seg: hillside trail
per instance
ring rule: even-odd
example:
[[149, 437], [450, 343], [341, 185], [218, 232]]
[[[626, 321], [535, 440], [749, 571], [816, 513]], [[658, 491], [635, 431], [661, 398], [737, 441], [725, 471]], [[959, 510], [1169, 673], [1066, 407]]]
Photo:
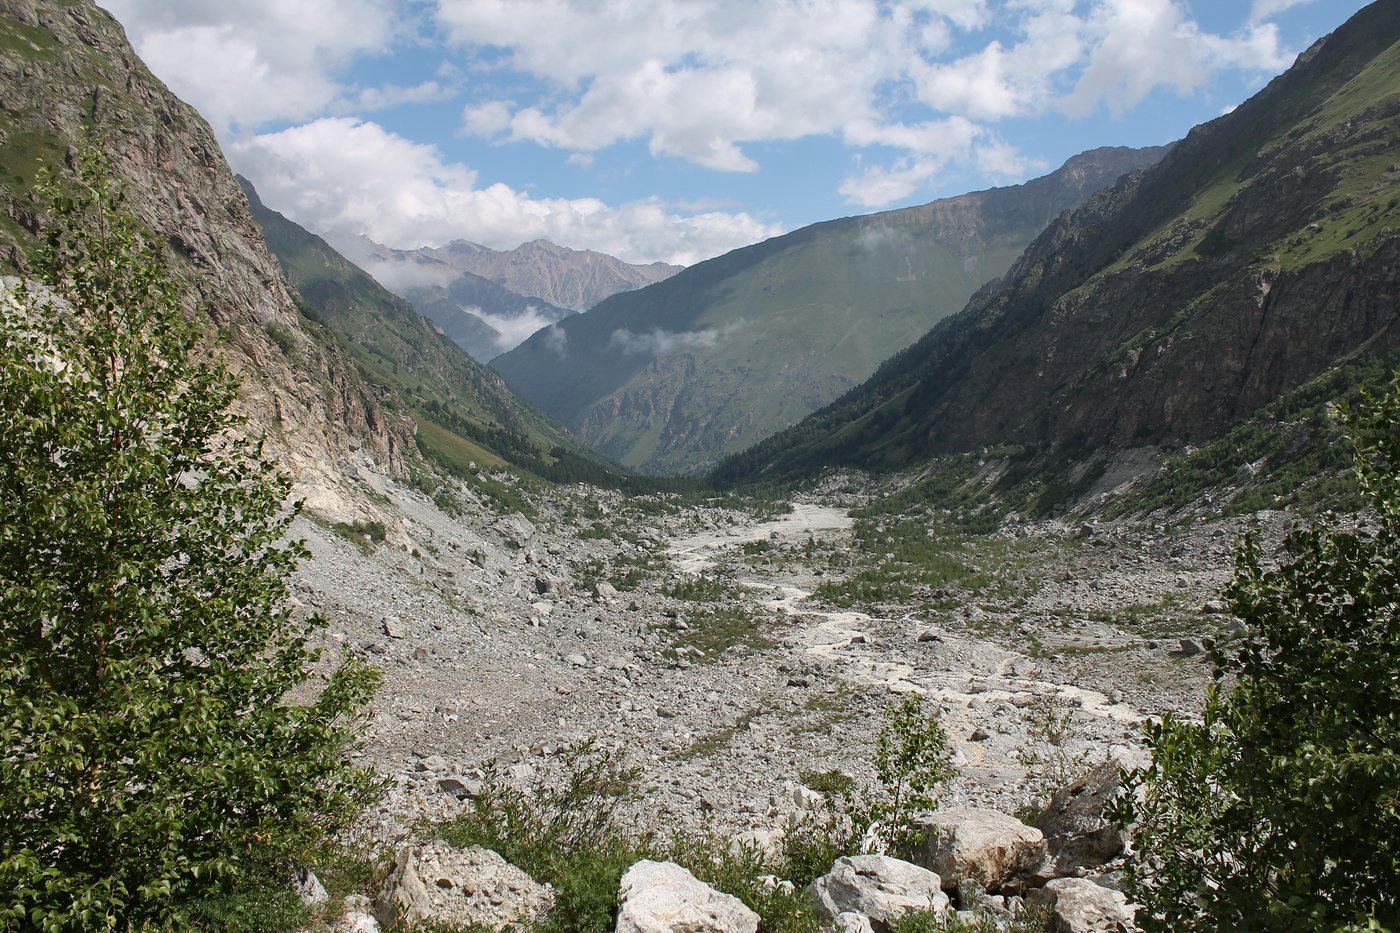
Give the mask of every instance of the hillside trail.
[[[928, 620], [911, 613], [898, 618], [881, 618], [858, 610], [818, 608], [810, 604], [814, 593], [812, 579], [765, 577], [750, 568], [737, 582], [759, 594], [759, 603], [773, 613], [787, 617], [794, 626], [784, 642], [832, 665], [836, 675], [854, 688], [885, 688], [893, 694], [916, 694], [932, 700], [944, 710], [945, 725], [965, 765], [987, 764], [987, 745], [973, 738], [980, 720], [972, 708], [1009, 704], [1024, 707], [1035, 697], [1050, 697], [1088, 717], [1132, 726], [1146, 718], [1129, 704], [1112, 702], [1103, 692], [1041, 679], [1032, 658], [988, 641], [937, 632]], [[717, 566], [728, 553], [755, 541], [802, 542], [811, 539], [821, 544], [848, 543], [854, 521], [845, 509], [795, 501], [792, 513], [773, 520], [708, 531], [675, 539], [667, 550], [674, 567], [682, 574], [699, 575]], [[957, 641], [957, 652], [935, 653], [919, 649], [932, 641]], [[920, 643], [922, 632], [937, 636]]]

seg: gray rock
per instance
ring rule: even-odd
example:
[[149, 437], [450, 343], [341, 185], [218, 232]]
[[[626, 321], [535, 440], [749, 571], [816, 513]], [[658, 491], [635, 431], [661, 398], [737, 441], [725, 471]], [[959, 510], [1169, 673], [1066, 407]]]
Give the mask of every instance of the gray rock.
[[383, 617], [382, 624], [382, 630], [387, 637], [398, 639], [403, 637], [403, 624], [401, 619], [397, 616], [391, 616]]
[[634, 864], [622, 878], [619, 894], [620, 905], [615, 933], [756, 933], [760, 918], [737, 898], [717, 891], [697, 879], [689, 871], [674, 863], [645, 860]]
[[1045, 835], [1049, 859], [1048, 876], [1076, 874], [1080, 868], [1102, 865], [1122, 854], [1126, 844], [1126, 834], [1116, 825], [1104, 818], [1104, 807], [1119, 792], [1122, 764], [1115, 759], [1103, 763], [1055, 793], [1050, 803], [1033, 825]]
[[299, 866], [294, 869], [294, 887], [299, 898], [303, 904], [312, 905], [324, 903], [330, 899], [328, 893], [314, 872], [308, 868]]
[[518, 512], [500, 519], [492, 527], [506, 544], [517, 550], [524, 549], [536, 533], [536, 527], [524, 516]]
[[1123, 929], [1134, 929], [1135, 909], [1129, 905], [1124, 895], [1081, 878], [1059, 878], [1048, 882], [1044, 887], [1030, 891], [1025, 898], [1028, 906], [1048, 907], [1051, 912], [1050, 933], [1109, 933]]
[[1045, 840], [1041, 831], [1005, 814], [992, 810], [955, 809], [918, 817], [915, 827], [927, 834], [929, 840], [914, 860], [940, 875], [945, 888], [955, 888], [963, 879], [974, 879], [989, 891], [997, 891], [1017, 876], [1037, 868], [1043, 862], [1046, 852]]
[[383, 925], [401, 922], [410, 927], [420, 920], [446, 925], [500, 927], [522, 922], [529, 923], [546, 914], [555, 901], [552, 888], [538, 883], [495, 853], [477, 846], [459, 849], [437, 840], [417, 847], [406, 847], [399, 852], [394, 869], [376, 903], [376, 916]]
[[849, 913], [867, 918], [876, 930], [885, 929], [905, 913], [919, 910], [941, 912], [947, 909], [949, 901], [938, 875], [924, 868], [892, 857], [876, 855], [839, 857], [829, 873], [814, 881], [808, 888], [809, 895], [828, 919], [837, 919]]

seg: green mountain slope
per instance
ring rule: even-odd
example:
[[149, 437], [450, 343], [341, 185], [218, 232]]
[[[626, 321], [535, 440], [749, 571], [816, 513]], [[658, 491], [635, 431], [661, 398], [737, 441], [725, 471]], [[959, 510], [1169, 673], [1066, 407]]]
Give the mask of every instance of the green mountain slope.
[[1156, 168], [1121, 182], [1053, 225], [1030, 246], [1003, 281], [884, 365], [872, 379], [816, 415], [723, 464], [714, 475], [725, 482], [801, 474], [839, 463], [877, 469], [905, 467], [936, 455], [1008, 443], [1058, 448], [1173, 444], [1206, 439], [1286, 392], [1343, 361], [1390, 350], [1400, 338], [1400, 75], [1400, 4], [1382, 1], [1366, 8], [1234, 112], [1193, 130]]
[[436, 326], [317, 237], [263, 204], [250, 182], [238, 178], [269, 247], [304, 302], [304, 312], [330, 329], [348, 350], [365, 380], [394, 392], [404, 400], [418, 425], [418, 443], [425, 453], [449, 467], [475, 460], [483, 465], [513, 464], [549, 477], [565, 472], [567, 466], [589, 472], [609, 466], [576, 443], [563, 429], [513, 394], [498, 374], [469, 357]]
[[917, 207], [819, 224], [698, 264], [656, 285], [612, 297], [585, 314], [563, 320], [491, 363], [516, 390], [562, 421], [587, 444], [624, 463], [651, 472], [697, 471], [803, 417], [869, 376], [880, 362], [963, 305], [976, 288], [1003, 273], [1032, 237], [1061, 212], [1124, 173], [1156, 162], [1163, 150], [1104, 149], [1077, 156], [1053, 174], [1024, 185], [970, 194]]

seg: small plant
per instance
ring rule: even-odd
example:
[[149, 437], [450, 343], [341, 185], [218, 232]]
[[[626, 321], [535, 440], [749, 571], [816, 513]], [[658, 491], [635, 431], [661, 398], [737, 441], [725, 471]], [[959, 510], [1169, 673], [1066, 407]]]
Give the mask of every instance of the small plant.
[[376, 520], [357, 520], [353, 522], [337, 522], [331, 525], [331, 530], [340, 536], [357, 545], [363, 551], [368, 553], [375, 544], [383, 543], [387, 537], [387, 528], [383, 522]]
[[849, 796], [855, 790], [855, 781], [851, 776], [839, 770], [831, 769], [823, 772], [807, 771], [800, 772], [799, 779], [804, 786], [821, 793], [842, 796]]
[[1072, 752], [1071, 745], [1078, 733], [1074, 718], [1074, 707], [1055, 691], [1035, 695], [1024, 710], [1026, 742], [1022, 755], [1032, 799], [1028, 805], [1018, 810], [1016, 816], [1031, 822], [1040, 815], [1052, 794], [1084, 773], [1088, 766], [1088, 753]]
[[679, 600], [711, 602], [723, 600], [730, 594], [730, 587], [721, 581], [701, 576], [682, 578], [662, 592], [666, 595]]
[[910, 853], [923, 842], [922, 833], [913, 826], [915, 815], [936, 809], [941, 793], [941, 785], [956, 775], [956, 770], [951, 763], [947, 736], [934, 714], [925, 714], [922, 697], [912, 693], [899, 706], [889, 705], [886, 710], [887, 723], [877, 737], [874, 765], [884, 796], [869, 808], [868, 825], [884, 842], [888, 850], [897, 855]]

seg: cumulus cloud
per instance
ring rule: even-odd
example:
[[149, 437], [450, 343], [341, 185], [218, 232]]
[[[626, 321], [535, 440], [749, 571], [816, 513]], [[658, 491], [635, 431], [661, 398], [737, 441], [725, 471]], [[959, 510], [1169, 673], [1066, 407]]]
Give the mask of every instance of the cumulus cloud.
[[[750, 4], [695, 0], [642, 5], [628, 0], [563, 0], [526, 4], [492, 0], [438, 0], [436, 20], [468, 58], [488, 48], [512, 69], [538, 80], [544, 90], [520, 100], [493, 99], [476, 102], [463, 111], [466, 132], [498, 141], [525, 142], [590, 153], [627, 140], [644, 140], [653, 154], [678, 157], [715, 170], [750, 173], [760, 167], [754, 143], [832, 135], [858, 150], [880, 147], [896, 150], [844, 180], [840, 189], [849, 202], [880, 207], [929, 186], [943, 165], [974, 160], [1014, 176], [1033, 164], [1007, 144], [985, 138], [996, 121], [1061, 112], [1083, 116], [1103, 105], [1120, 114], [1160, 86], [1190, 94], [1219, 69], [1279, 70], [1290, 58], [1265, 16], [1302, 0], [1255, 0], [1255, 18], [1236, 35], [1215, 35], [1199, 27], [1182, 0], [1024, 0], [996, 6], [975, 0], [787, 0]], [[909, 121], [912, 102], [926, 108], [926, 119]]]
[[230, 159], [241, 172], [253, 179], [264, 201], [302, 225], [322, 233], [339, 248], [354, 249], [354, 239], [362, 233], [379, 243], [404, 250], [461, 239], [505, 250], [538, 238], [607, 253], [632, 262], [666, 261], [683, 266], [783, 232], [744, 213], [713, 211], [683, 213], [655, 198], [612, 206], [594, 198], [537, 198], [499, 183], [478, 187], [476, 173], [462, 165], [445, 161], [436, 147], [410, 141], [375, 124], [346, 117], [328, 117], [282, 131], [241, 138], [228, 147]]
[[1211, 73], [1225, 66], [1254, 71], [1276, 71], [1287, 67], [1293, 57], [1280, 47], [1277, 29], [1273, 24], [1253, 24], [1240, 34], [1229, 38], [1205, 33], [1174, 0], [1110, 0], [1092, 22], [1094, 45], [1088, 61], [1071, 94], [1064, 100], [1064, 109], [1073, 116], [1088, 113], [1102, 103], [1115, 113], [1121, 113], [1141, 102], [1156, 86], [1170, 87], [1180, 93], [1188, 93], [1203, 85]]
[[675, 332], [657, 328], [639, 334], [628, 329], [616, 329], [610, 336], [608, 347], [629, 355], [639, 355], [658, 356], [677, 349], [701, 349], [715, 347], [720, 340], [733, 334], [742, 327], [742, 322], [735, 322], [720, 329], [708, 328], [692, 331]]
[[401, 26], [393, 0], [239, 0], [101, 0], [123, 24], [142, 59], [223, 134], [276, 119], [302, 119], [325, 111], [349, 90], [336, 77], [356, 56], [384, 50]]

